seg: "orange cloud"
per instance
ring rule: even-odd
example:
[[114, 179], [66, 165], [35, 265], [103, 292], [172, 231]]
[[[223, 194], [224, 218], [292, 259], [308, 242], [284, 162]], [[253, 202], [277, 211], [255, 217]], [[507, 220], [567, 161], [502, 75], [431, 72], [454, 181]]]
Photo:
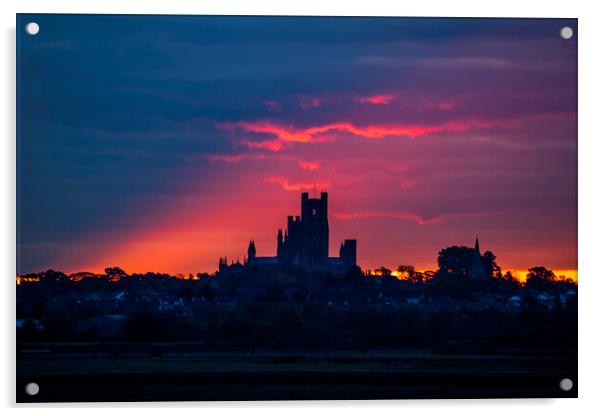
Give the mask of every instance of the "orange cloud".
[[439, 132], [464, 132], [476, 127], [491, 127], [495, 123], [482, 120], [466, 120], [462, 121], [453, 121], [436, 125], [399, 124], [389, 125], [371, 125], [363, 127], [359, 127], [349, 122], [340, 122], [305, 128], [301, 129], [268, 121], [249, 122], [245, 121], [221, 123], [217, 126], [232, 132], [239, 130], [249, 133], [257, 133], [273, 135], [278, 140], [262, 141], [257, 142], [246, 140], [241, 141], [242, 144], [252, 148], [262, 148], [277, 151], [283, 148], [285, 144], [277, 142], [296, 142], [300, 143], [319, 142], [332, 140], [334, 136], [326, 134], [331, 132], [348, 133], [360, 137], [375, 139], [393, 136], [402, 136], [414, 138]]
[[334, 217], [341, 220], [348, 220], [368, 218], [381, 218], [404, 219], [411, 220], [420, 225], [436, 224], [440, 224], [448, 219], [460, 217], [474, 217], [495, 215], [495, 213], [481, 212], [483, 213], [450, 214], [446, 214], [429, 218], [425, 218], [416, 214], [399, 211], [359, 211], [361, 212], [343, 213], [334, 213]]
[[395, 100], [396, 97], [391, 95], [374, 95], [376, 96], [372, 96], [358, 97], [354, 98], [354, 101], [365, 104], [382, 105], [388, 105], [391, 101]]
[[320, 168], [320, 164], [316, 162], [300, 161], [299, 160], [298, 164], [301, 169], [312, 171], [319, 170]]
[[285, 142], [278, 139], [272, 140], [262, 141], [258, 141], [244, 140], [244, 139], [239, 142], [248, 148], [257, 149], [263, 149], [273, 151], [275, 152], [283, 149], [285, 145]]
[[288, 179], [281, 177], [269, 177], [264, 180], [265, 183], [273, 184], [277, 184], [281, 186], [284, 190], [289, 191], [296, 191], [318, 189], [322, 190], [326, 189], [330, 187], [330, 183], [326, 182], [289, 182]]

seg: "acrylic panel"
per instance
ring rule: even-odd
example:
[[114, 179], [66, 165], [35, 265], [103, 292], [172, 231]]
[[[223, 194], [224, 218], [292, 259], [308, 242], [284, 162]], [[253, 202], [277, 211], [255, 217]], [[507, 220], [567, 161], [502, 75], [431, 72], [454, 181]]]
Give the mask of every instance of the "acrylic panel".
[[328, 399], [400, 399], [577, 397], [577, 19], [100, 15], [22, 14], [17, 16], [17, 188], [16, 387], [18, 402]]

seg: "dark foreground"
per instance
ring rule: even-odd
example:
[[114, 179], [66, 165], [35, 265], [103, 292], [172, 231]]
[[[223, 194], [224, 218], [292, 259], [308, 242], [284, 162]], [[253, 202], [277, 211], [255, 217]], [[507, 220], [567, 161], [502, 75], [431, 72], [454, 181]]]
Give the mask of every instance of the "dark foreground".
[[[42, 343], [22, 345], [17, 358], [17, 402], [126, 401], [164, 401], [364, 399], [528, 398], [577, 397], [577, 359], [564, 351], [511, 350], [474, 352], [413, 350], [409, 351], [230, 351], [226, 352], [202, 351], [202, 346], [189, 343], [150, 344]], [[25, 395], [24, 386], [30, 382], [38, 383], [41, 391], [35, 396]], [[573, 389], [566, 393], [559, 388], [559, 380], [570, 377], [574, 383]]]

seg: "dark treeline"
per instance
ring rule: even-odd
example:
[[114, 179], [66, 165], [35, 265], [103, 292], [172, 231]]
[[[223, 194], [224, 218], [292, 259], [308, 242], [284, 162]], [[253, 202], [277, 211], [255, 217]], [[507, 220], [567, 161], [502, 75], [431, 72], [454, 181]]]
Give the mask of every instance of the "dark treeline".
[[463, 247], [449, 247], [438, 254], [439, 271], [421, 274], [409, 266], [400, 266], [398, 275], [404, 275], [402, 281], [385, 268], [378, 269], [378, 276], [366, 274], [356, 267], [343, 275], [278, 268], [269, 269], [245, 266], [214, 275], [174, 276], [153, 273], [129, 275], [118, 267], [107, 268], [104, 275], [79, 273], [68, 276], [52, 270], [29, 275], [17, 286], [17, 337], [19, 342], [40, 341], [128, 341], [135, 342], [180, 341], [195, 342], [207, 349], [242, 348], [327, 348], [366, 350], [378, 348], [427, 348], [444, 351], [484, 351], [507, 348], [564, 349], [575, 348], [577, 335], [577, 288], [575, 283], [555, 276], [543, 267], [531, 268], [526, 284], [520, 284], [511, 274], [502, 274], [491, 251], [481, 256], [487, 278], [477, 280], [470, 278], [469, 269], [474, 249]]

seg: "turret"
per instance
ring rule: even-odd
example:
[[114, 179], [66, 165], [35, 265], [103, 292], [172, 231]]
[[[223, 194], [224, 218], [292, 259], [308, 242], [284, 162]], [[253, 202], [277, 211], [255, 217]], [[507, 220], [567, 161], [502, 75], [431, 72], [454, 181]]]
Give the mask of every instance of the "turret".
[[227, 270], [228, 266], [227, 261], [227, 257], [220, 257], [219, 262], [218, 270], [221, 272]]
[[309, 198], [309, 193], [307, 192], [303, 192], [301, 198], [301, 216], [304, 220], [308, 218], [310, 213]]
[[326, 192], [322, 192], [321, 195], [320, 200], [321, 210], [321, 214], [325, 220], [326, 218], [327, 220], [328, 206], [328, 193]]
[[284, 242], [283, 237], [282, 229], [278, 229], [277, 242], [277, 257], [280, 258], [282, 257], [283, 253]]
[[351, 239], [346, 239], [341, 245], [339, 253], [339, 257], [343, 262], [345, 266], [349, 267], [356, 266], [357, 262], [357, 240]]
[[254, 240], [250, 240], [249, 246], [248, 249], [248, 260], [251, 261], [255, 259], [256, 257], [256, 248], [254, 242]]

